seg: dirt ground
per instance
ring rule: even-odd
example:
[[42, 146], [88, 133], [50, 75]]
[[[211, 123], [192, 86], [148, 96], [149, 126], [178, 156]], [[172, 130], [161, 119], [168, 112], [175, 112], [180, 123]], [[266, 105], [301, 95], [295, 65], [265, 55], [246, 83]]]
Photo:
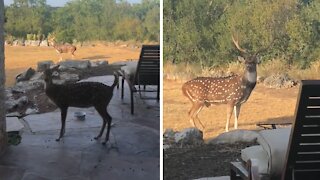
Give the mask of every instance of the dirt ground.
[[[36, 47], [12, 46], [5, 46], [5, 59], [6, 87], [14, 85], [16, 75], [24, 71], [29, 67], [36, 68], [38, 61], [49, 60], [56, 62], [58, 62], [60, 57], [59, 56], [53, 47]], [[103, 60], [108, 60], [109, 63], [130, 59], [139, 59], [140, 49], [138, 48], [134, 48], [119, 46], [98, 44], [94, 46], [89, 46], [77, 47], [75, 54], [75, 59]], [[69, 54], [62, 54], [63, 60], [68, 59], [72, 59], [70, 52]]]
[[199, 178], [206, 177], [211, 177], [224, 176], [229, 175], [230, 171], [230, 162], [235, 160], [240, 159], [240, 150], [250, 145], [251, 144], [245, 143], [239, 143], [237, 144], [210, 145], [206, 145], [191, 147], [176, 147], [168, 149], [164, 151], [163, 160], [164, 166], [163, 172], [164, 172], [163, 176], [164, 180], [186, 180]]
[[[192, 147], [175, 147], [164, 150], [164, 180], [179, 179], [192, 179], [204, 177], [212, 177], [229, 175], [230, 167], [230, 162], [239, 159], [241, 150], [250, 144], [240, 144], [205, 145]], [[258, 84], [253, 91], [249, 99], [241, 108], [238, 124], [238, 129], [257, 129], [256, 124], [260, 122], [291, 122], [293, 118], [297, 95], [299, 87], [287, 89], [271, 89]], [[191, 127], [187, 114], [191, 107], [191, 103], [187, 98], [182, 95], [181, 87], [184, 82], [164, 80], [163, 94], [164, 98], [163, 103], [163, 130], [171, 128], [175, 131], [180, 131], [183, 129]], [[213, 138], [225, 131], [226, 115], [226, 105], [216, 105], [209, 108], [205, 108], [200, 112], [199, 117], [205, 128], [203, 132], [205, 140]], [[232, 117], [230, 127], [232, 131], [233, 128], [234, 116]]]

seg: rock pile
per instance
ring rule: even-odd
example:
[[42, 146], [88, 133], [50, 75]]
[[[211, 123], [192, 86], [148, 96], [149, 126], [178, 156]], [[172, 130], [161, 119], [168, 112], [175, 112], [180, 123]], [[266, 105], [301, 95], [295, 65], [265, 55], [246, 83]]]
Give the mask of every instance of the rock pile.
[[266, 78], [265, 78], [263, 82], [264, 86], [271, 88], [278, 88], [276, 89], [283, 88], [289, 88], [293, 87], [297, 85], [297, 81], [296, 81], [292, 79], [286, 74], [275, 74], [270, 76]]

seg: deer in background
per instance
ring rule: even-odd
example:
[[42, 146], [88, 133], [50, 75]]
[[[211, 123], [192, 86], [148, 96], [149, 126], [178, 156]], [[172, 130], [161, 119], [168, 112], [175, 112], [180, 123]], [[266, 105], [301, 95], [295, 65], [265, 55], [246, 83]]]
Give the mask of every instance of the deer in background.
[[[238, 125], [238, 119], [241, 105], [247, 101], [250, 95], [256, 84], [257, 76], [257, 68], [256, 66], [259, 61], [258, 57], [258, 53], [268, 48], [259, 50], [255, 53], [248, 53], [247, 50], [240, 47], [237, 40], [232, 36], [233, 43], [240, 52], [242, 56], [237, 58], [245, 65], [245, 70], [243, 75], [235, 75], [227, 77], [218, 78], [212, 77], [199, 77], [189, 81], [182, 85], [182, 90], [183, 94], [192, 102], [192, 106], [189, 112], [190, 123], [195, 127], [196, 127], [194, 119], [197, 119], [203, 130], [204, 126], [198, 117], [199, 112], [201, 111], [204, 106], [208, 106], [216, 104], [227, 104], [227, 112], [226, 133], [229, 129], [229, 122], [234, 110], [235, 119], [234, 128], [237, 129]], [[272, 43], [268, 47], [270, 47]]]
[[57, 53], [59, 54], [60, 58], [59, 62], [60, 61], [62, 61], [62, 53], [71, 53], [73, 59], [75, 57], [74, 52], [76, 51], [77, 47], [70, 44], [57, 44], [55, 40], [55, 37], [51, 37], [53, 38], [48, 38], [48, 40], [49, 44], [55, 48]]

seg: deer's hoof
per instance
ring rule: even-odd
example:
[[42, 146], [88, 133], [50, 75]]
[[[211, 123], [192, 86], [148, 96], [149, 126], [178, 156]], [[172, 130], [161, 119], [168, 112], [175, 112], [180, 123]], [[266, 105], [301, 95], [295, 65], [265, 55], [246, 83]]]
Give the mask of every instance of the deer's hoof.
[[60, 141], [60, 138], [59, 138], [55, 140], [58, 141], [56, 142]]
[[102, 146], [103, 144], [105, 147], [106, 143], [107, 142], [102, 142]]
[[99, 136], [98, 136], [93, 138], [96, 140], [100, 138]]

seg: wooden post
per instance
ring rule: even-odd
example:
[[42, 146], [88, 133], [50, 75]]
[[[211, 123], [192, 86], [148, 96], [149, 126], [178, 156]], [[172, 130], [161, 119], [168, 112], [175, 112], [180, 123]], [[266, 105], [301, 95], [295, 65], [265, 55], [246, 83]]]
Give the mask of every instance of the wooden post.
[[4, 152], [7, 146], [7, 142], [6, 125], [6, 121], [5, 116], [6, 112], [5, 103], [5, 90], [4, 92], [5, 85], [5, 81], [4, 54], [4, 1], [2, 0], [0, 0], [0, 154], [1, 156]]

